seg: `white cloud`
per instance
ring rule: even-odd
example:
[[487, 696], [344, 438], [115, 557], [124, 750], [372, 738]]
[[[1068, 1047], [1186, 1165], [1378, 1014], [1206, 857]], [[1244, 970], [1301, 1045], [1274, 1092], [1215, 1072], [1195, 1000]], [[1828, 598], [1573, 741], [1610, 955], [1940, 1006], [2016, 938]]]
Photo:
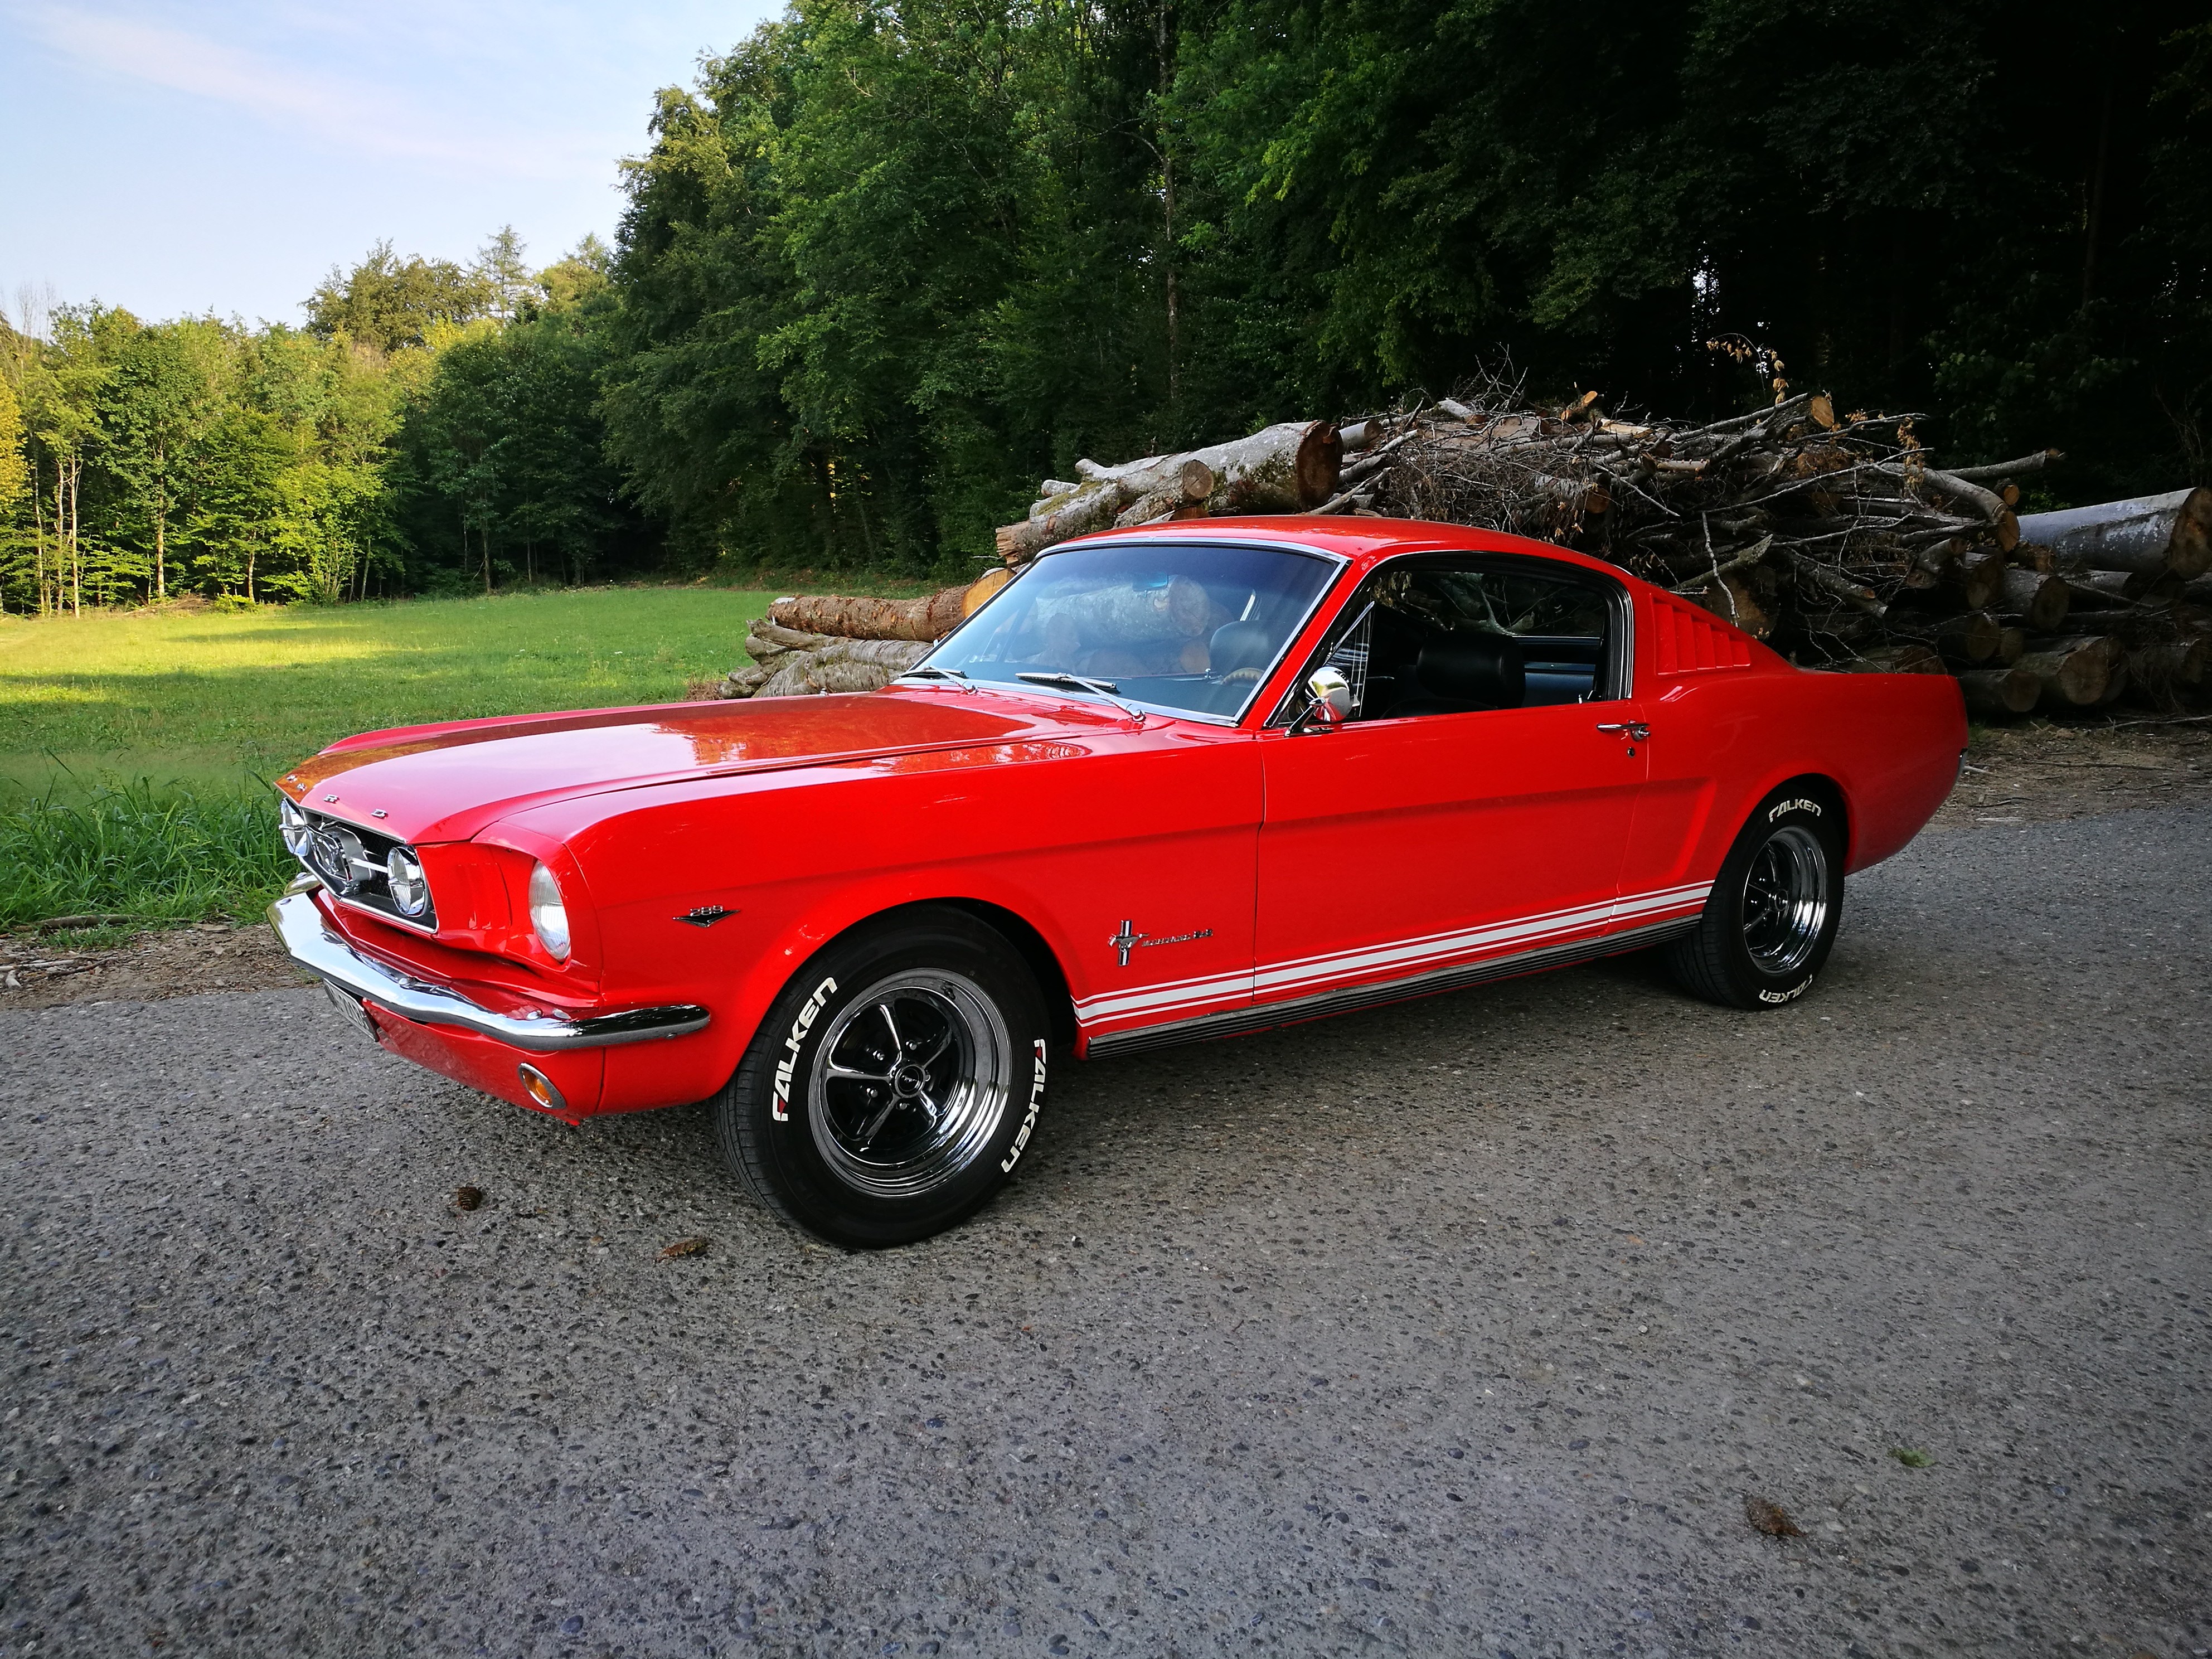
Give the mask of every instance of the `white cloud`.
[[101, 15], [80, 8], [41, 7], [18, 15], [46, 44], [89, 68], [234, 106], [264, 118], [282, 131], [359, 154], [437, 161], [520, 178], [573, 179], [580, 168], [604, 170], [611, 160], [602, 133], [459, 121], [373, 82], [334, 75], [182, 29], [116, 14]]

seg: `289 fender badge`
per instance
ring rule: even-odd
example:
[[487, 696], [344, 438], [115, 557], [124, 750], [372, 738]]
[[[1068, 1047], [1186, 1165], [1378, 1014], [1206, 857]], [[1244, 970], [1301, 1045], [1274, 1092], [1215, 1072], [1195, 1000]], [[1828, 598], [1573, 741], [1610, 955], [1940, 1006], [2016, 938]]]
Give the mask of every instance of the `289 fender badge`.
[[836, 993], [837, 985], [834, 978], [825, 978], [801, 1008], [784, 1046], [787, 1053], [777, 1063], [773, 1085], [772, 1117], [777, 1121], [787, 1121], [790, 1090], [798, 1052], [829, 996]]
[[1785, 814], [1794, 811], [1802, 811], [1816, 817], [1823, 816], [1823, 809], [1819, 802], [1808, 799], [1799, 798], [1781, 802], [1770, 810], [1769, 819], [1772, 822]]
[[1799, 997], [1809, 989], [1814, 981], [1814, 976], [1809, 975], [1798, 984], [1784, 991], [1760, 990], [1757, 994], [1762, 1002], [1775, 1005], [1789, 1002]]
[[1034, 1041], [1034, 1076], [1026, 1115], [1008, 1153], [1001, 1164], [1002, 1173], [1010, 1173], [1020, 1157], [1031, 1133], [1038, 1116], [1046, 1085], [1048, 1053], [1046, 1042], [1042, 1039]]

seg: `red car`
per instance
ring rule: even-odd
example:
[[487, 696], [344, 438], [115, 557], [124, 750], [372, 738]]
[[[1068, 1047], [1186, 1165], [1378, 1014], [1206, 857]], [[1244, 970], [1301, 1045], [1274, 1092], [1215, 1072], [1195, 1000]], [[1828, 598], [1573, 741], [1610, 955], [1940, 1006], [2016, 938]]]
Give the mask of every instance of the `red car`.
[[1899, 850], [1955, 781], [1966, 724], [1951, 678], [1802, 672], [1705, 610], [1591, 558], [1510, 537], [1414, 521], [1275, 518], [1162, 525], [1059, 545], [881, 692], [474, 720], [370, 733], [337, 744], [283, 780], [284, 837], [308, 872], [270, 912], [286, 947], [384, 1047], [471, 1086], [566, 1120], [711, 1098], [723, 1153], [763, 1200], [805, 1228], [850, 1246], [895, 1245], [945, 1229], [981, 1205], [1024, 1156], [1059, 1060], [1238, 1033], [1655, 945], [1691, 993], [1746, 1010], [1790, 1004], [1812, 987], [1838, 928], [1845, 876]]

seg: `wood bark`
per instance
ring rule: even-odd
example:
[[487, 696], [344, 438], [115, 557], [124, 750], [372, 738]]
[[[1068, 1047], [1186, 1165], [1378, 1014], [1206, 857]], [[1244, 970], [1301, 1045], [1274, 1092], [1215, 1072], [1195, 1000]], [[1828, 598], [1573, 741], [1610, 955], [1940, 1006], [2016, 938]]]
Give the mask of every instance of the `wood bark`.
[[2058, 713], [2094, 705], [2103, 699], [2110, 685], [2118, 657], [2113, 641], [2107, 636], [2088, 636], [2037, 642], [2037, 647], [2024, 653], [2014, 666], [2034, 676], [2040, 685], [2039, 706]]
[[917, 641], [839, 639], [817, 650], [789, 652], [775, 665], [775, 672], [752, 693], [757, 698], [876, 690], [921, 660], [930, 650], [930, 642]]
[[2154, 690], [2166, 689], [2194, 690], [2203, 684], [2209, 667], [2212, 667], [2212, 642], [2201, 634], [2184, 641], [2142, 647], [2127, 653], [2126, 661], [2132, 678], [2138, 688]]
[[961, 620], [969, 586], [963, 585], [918, 599], [896, 600], [860, 596], [805, 596], [780, 599], [770, 605], [768, 615], [772, 622], [792, 629], [848, 638], [887, 640], [933, 641], [944, 636]]
[[2004, 629], [1998, 618], [1987, 612], [1977, 611], [1945, 618], [1926, 620], [1894, 616], [1889, 619], [1891, 629], [1934, 647], [1948, 661], [1967, 665], [1983, 665], [1996, 656]]
[[2163, 574], [2169, 570], [2186, 581], [2212, 568], [2212, 488], [2199, 488], [2029, 516], [2021, 521], [2022, 535], [2030, 541], [2051, 546], [2061, 558], [2076, 558], [2088, 568]]
[[1126, 510], [1148, 496], [1188, 488], [1194, 462], [1206, 470], [1213, 481], [1203, 503], [1205, 515], [1291, 513], [1316, 508], [1334, 495], [1342, 463], [1342, 444], [1331, 422], [1284, 422], [1231, 441], [1180, 454], [1149, 457], [1113, 467], [1086, 460], [1077, 463], [1080, 483], [1075, 489], [1040, 500], [1022, 523], [1001, 527], [996, 536], [999, 554], [1010, 563], [1019, 563], [1060, 541], [1108, 527]]
[[2042, 684], [2034, 673], [2016, 666], [1969, 671], [1958, 676], [1964, 702], [1970, 712], [1990, 716], [2016, 716], [2031, 711], [2037, 704], [2041, 695]]
[[2002, 613], [2015, 617], [2033, 633], [2050, 633], [2064, 621], [2072, 598], [2064, 579], [2012, 565], [2003, 569], [1998, 596], [1991, 607]]

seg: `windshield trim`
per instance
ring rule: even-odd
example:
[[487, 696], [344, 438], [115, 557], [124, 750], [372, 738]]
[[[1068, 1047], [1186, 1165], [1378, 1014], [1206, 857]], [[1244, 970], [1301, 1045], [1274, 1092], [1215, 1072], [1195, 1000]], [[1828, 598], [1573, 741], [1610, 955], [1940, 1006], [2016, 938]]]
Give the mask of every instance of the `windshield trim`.
[[[1243, 703], [1231, 715], [1210, 714], [1154, 702], [1121, 693], [1124, 702], [1162, 717], [1229, 727], [1240, 726], [1327, 602], [1352, 561], [1349, 556], [1283, 536], [1131, 536], [1121, 532], [1106, 532], [1057, 544], [1038, 554], [1028, 568], [1066, 551], [1126, 544], [1162, 548], [1244, 547], [1295, 553], [1332, 567], [1306, 611], [1285, 633], [1282, 645], [1256, 680]], [[1085, 698], [1082, 692], [970, 677], [968, 684], [1018, 695]], [[934, 646], [915, 667], [926, 666], [1016, 584], [1010, 581]]]

